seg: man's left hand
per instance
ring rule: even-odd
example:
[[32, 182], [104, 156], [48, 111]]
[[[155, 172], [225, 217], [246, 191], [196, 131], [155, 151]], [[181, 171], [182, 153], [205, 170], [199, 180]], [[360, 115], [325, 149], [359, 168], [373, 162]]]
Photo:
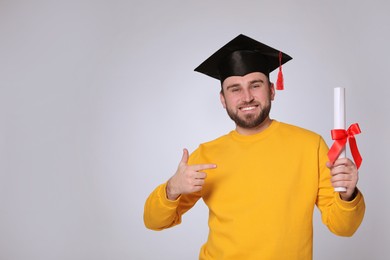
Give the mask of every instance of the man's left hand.
[[350, 159], [346, 158], [339, 158], [332, 164], [328, 161], [326, 165], [330, 170], [331, 176], [331, 182], [333, 187], [346, 187], [346, 192], [340, 192], [340, 196], [342, 200], [349, 201], [353, 200], [356, 195], [356, 187], [358, 180], [358, 171], [356, 166]]

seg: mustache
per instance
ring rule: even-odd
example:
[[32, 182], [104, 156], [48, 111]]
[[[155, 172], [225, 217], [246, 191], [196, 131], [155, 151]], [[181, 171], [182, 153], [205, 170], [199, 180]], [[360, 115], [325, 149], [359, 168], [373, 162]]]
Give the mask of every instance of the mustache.
[[256, 106], [260, 105], [260, 103], [256, 101], [252, 101], [248, 102], [244, 101], [245, 102], [241, 102], [238, 106], [240, 107], [245, 106]]

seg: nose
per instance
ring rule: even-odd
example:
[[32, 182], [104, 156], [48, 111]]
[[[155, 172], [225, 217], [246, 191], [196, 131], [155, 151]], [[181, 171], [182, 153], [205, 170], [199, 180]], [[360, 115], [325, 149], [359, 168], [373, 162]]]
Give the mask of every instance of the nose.
[[243, 98], [245, 102], [249, 103], [253, 101], [254, 99], [253, 95], [251, 91], [251, 89], [245, 89], [243, 92]]

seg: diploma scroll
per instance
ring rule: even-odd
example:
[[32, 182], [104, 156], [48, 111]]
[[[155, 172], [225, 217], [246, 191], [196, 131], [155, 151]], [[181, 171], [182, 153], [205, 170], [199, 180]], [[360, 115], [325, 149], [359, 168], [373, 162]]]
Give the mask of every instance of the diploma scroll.
[[[338, 87], [340, 88], [334, 88], [334, 129], [346, 129], [346, 119], [345, 98], [345, 88], [344, 88]], [[344, 147], [340, 154], [338, 158], [345, 158], [346, 156], [346, 152], [345, 147]], [[347, 188], [343, 187], [335, 187], [335, 191], [338, 192], [345, 192]]]

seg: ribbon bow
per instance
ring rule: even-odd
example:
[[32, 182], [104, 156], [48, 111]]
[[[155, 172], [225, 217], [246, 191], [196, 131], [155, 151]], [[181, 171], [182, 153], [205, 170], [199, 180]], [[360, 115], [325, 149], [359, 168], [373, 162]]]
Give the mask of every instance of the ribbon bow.
[[359, 152], [357, 145], [356, 140], [354, 135], [361, 133], [359, 126], [356, 122], [350, 126], [347, 130], [341, 129], [335, 129], [331, 130], [332, 140], [336, 140], [335, 141], [328, 152], [328, 156], [329, 160], [333, 163], [338, 157], [346, 145], [347, 141], [349, 142], [350, 149], [354, 160], [358, 170], [362, 162], [362, 158]]

